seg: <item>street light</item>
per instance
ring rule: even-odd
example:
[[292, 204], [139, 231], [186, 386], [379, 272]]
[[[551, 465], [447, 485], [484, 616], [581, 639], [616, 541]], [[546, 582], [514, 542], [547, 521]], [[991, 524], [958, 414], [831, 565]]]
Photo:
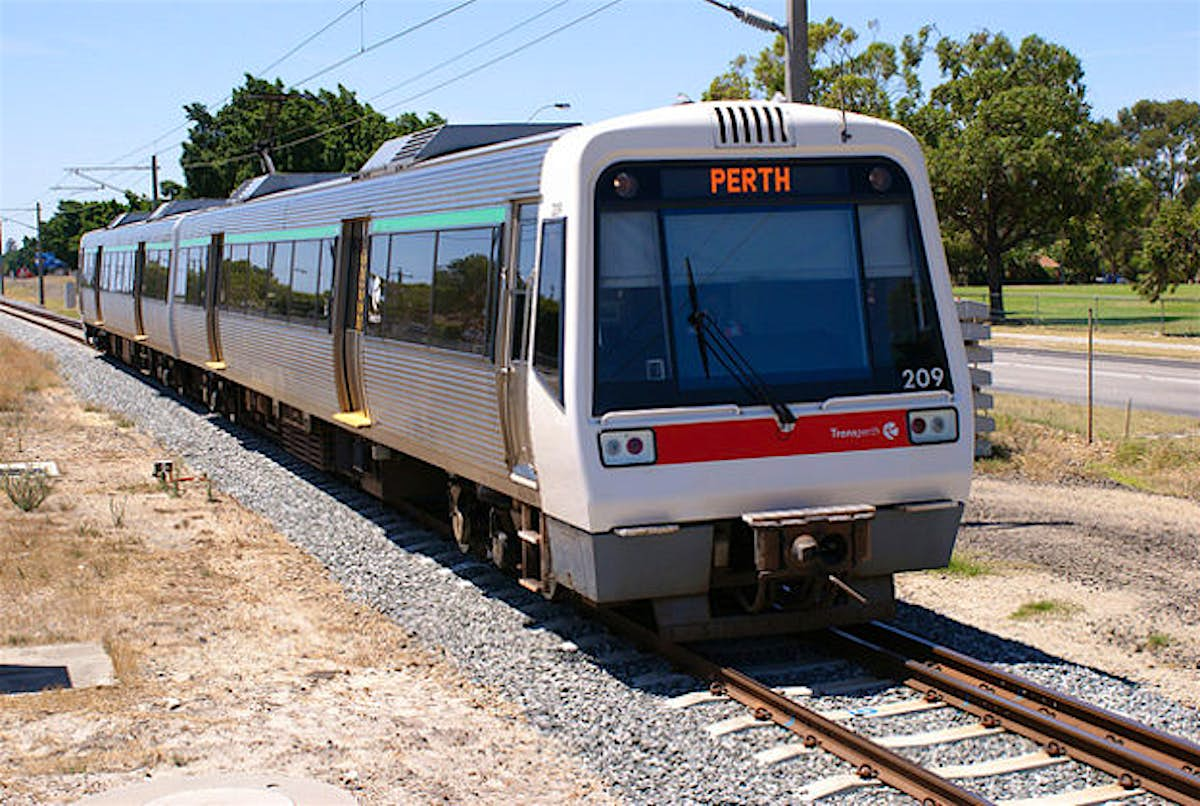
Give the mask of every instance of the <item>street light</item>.
[[534, 111], [526, 120], [526, 122], [531, 122], [540, 113], [548, 109], [552, 108], [560, 110], [567, 110], [571, 108], [571, 104], [568, 102], [556, 102], [543, 105], [534, 110]]
[[785, 65], [785, 87], [788, 100], [801, 103], [808, 103], [809, 88], [807, 0], [788, 0], [789, 25], [781, 24], [765, 13], [749, 8], [744, 8], [717, 0], [704, 0], [709, 4], [725, 10], [747, 25], [763, 31], [782, 35], [786, 46]]

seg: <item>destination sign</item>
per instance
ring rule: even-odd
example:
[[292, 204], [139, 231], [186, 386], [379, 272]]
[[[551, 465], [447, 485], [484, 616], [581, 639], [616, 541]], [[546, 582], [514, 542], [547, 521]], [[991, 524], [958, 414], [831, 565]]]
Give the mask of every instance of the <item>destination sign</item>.
[[763, 166], [749, 166], [713, 167], [709, 168], [709, 182], [710, 194], [714, 196], [749, 194], [791, 193], [791, 166]]

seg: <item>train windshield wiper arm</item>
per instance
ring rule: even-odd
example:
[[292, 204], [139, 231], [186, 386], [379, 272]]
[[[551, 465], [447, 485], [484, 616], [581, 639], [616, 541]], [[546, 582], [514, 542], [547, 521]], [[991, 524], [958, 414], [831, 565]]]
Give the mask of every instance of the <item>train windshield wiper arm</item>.
[[705, 377], [709, 377], [708, 358], [710, 347], [712, 354], [733, 379], [749, 394], [771, 408], [779, 423], [780, 429], [786, 432], [793, 428], [796, 419], [788, 407], [774, 395], [766, 381], [758, 374], [745, 356], [728, 338], [710, 315], [699, 307], [698, 293], [689, 258], [684, 258], [687, 275], [689, 299], [691, 310], [687, 321], [695, 330]]

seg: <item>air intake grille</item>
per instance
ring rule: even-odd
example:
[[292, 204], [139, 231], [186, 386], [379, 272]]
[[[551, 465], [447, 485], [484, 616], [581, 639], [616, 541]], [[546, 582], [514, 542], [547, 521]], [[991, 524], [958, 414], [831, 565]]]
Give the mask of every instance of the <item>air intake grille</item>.
[[715, 107], [715, 143], [717, 147], [755, 147], [792, 145], [782, 107], [770, 105], [739, 104]]

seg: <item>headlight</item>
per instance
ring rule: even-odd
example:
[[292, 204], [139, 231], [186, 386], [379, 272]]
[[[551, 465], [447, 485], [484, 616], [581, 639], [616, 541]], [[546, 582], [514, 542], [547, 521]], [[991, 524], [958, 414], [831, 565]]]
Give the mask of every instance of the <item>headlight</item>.
[[653, 464], [656, 460], [654, 433], [649, 429], [601, 432], [599, 439], [600, 451], [602, 462], [605, 466], [622, 466], [648, 464]]
[[948, 442], [955, 441], [958, 437], [958, 422], [957, 411], [953, 408], [944, 408], [914, 411], [910, 411], [907, 416], [909, 439], [914, 444], [922, 444]]

